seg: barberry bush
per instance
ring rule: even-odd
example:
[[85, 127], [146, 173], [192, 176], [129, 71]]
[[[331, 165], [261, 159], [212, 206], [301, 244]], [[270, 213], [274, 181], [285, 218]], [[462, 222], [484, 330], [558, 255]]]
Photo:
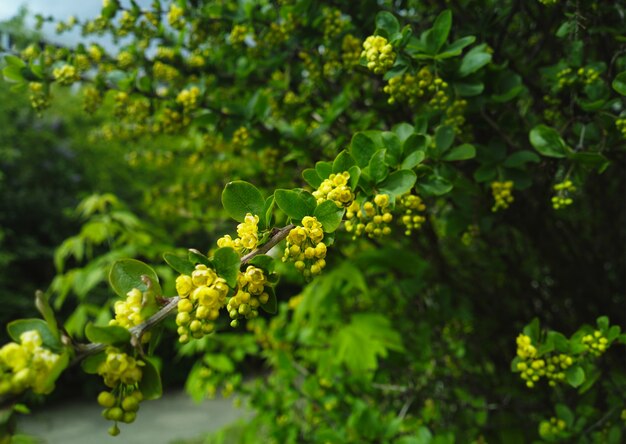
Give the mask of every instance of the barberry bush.
[[[134, 172], [126, 182], [85, 198], [78, 207], [84, 219], [81, 231], [60, 244], [55, 254], [56, 278], [34, 301], [43, 319], [17, 319], [6, 326], [12, 341], [0, 348], [0, 397], [5, 408], [4, 442], [11, 442], [11, 417], [30, 393], [47, 394], [64, 381], [63, 371], [78, 366], [103, 380], [97, 400], [114, 436], [136, 419], [141, 403], [161, 396], [160, 352], [176, 347], [180, 355], [196, 358], [185, 385], [192, 398], [241, 395], [257, 413], [251, 420], [214, 438], [248, 442], [375, 443], [532, 442], [620, 443], [626, 435], [625, 286], [626, 45], [624, 4], [589, 0], [432, 2], [269, 0], [234, 1], [156, 0], [148, 7], [133, 1], [105, 0], [99, 17], [84, 21], [71, 18], [57, 23], [57, 32], [80, 28], [84, 41], [72, 48], [36, 43], [13, 46], [4, 58], [3, 76], [41, 115], [68, 86], [83, 99], [84, 112], [105, 116], [91, 134], [94, 143], [125, 144], [127, 151], [116, 165]], [[143, 192], [123, 202], [116, 195], [136, 179], [144, 181]], [[90, 297], [107, 280], [111, 298], [96, 305]], [[92, 39], [109, 34], [117, 44], [111, 51]], [[40, 25], [55, 18], [37, 17]]]

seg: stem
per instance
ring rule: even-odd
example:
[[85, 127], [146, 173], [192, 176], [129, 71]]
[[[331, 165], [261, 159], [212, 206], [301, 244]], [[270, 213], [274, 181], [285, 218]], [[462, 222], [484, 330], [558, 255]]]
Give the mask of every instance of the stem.
[[[139, 343], [138, 339], [148, 330], [160, 323], [172, 313], [176, 310], [180, 296], [175, 296], [170, 298], [164, 298], [168, 302], [153, 315], [142, 323], [130, 329], [131, 337], [131, 343]], [[267, 252], [281, 241], [286, 238], [288, 234], [296, 225], [290, 224], [279, 229], [275, 229], [270, 238], [267, 242], [258, 248], [244, 256], [241, 260], [242, 265], [247, 263], [256, 256]], [[99, 343], [92, 343], [88, 344], [78, 344], [74, 347], [78, 353], [71, 363], [72, 366], [86, 357], [97, 353], [105, 349], [107, 345]]]

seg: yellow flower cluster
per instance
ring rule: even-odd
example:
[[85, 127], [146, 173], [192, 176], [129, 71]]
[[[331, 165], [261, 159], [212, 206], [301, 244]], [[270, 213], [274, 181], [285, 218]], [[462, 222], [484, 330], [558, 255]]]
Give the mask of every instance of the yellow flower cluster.
[[39, 113], [49, 107], [50, 103], [50, 99], [48, 95], [45, 91], [43, 83], [37, 82], [29, 82], [29, 97], [30, 103], [33, 109], [38, 113]]
[[239, 318], [252, 319], [258, 317], [258, 308], [269, 300], [269, 295], [265, 290], [266, 278], [262, 269], [249, 265], [244, 273], [239, 273], [238, 280], [238, 290], [236, 294], [230, 298], [226, 307], [230, 317], [232, 320], [230, 326], [237, 327]]
[[167, 18], [169, 25], [176, 29], [181, 29], [184, 25], [183, 15], [184, 11], [183, 9], [174, 3], [172, 3], [168, 12]]
[[537, 350], [533, 344], [530, 337], [521, 333], [516, 339], [517, 347], [517, 356], [523, 360], [518, 362], [516, 368], [520, 373], [521, 378], [526, 382], [527, 387], [532, 388], [539, 381], [541, 377], [546, 377], [549, 381], [549, 386], [554, 386], [559, 382], [565, 381], [565, 375], [564, 371], [575, 363], [571, 356], [564, 354], [560, 354], [543, 358], [536, 358]]
[[191, 88], [180, 91], [176, 98], [176, 101], [183, 106], [185, 112], [188, 113], [193, 110], [197, 108], [198, 104], [198, 99], [200, 95], [200, 89], [196, 86], [191, 87]]
[[98, 63], [101, 61], [103, 55], [103, 51], [102, 50], [98, 45], [93, 44], [88, 48], [87, 52], [89, 56], [93, 62]]
[[[551, 440], [559, 437], [559, 436], [566, 428], [566, 424], [564, 420], [553, 417], [548, 420], [541, 421], [539, 428], [539, 433], [542, 438]], [[547, 0], [543, 0], [544, 4], [549, 4]]]
[[464, 245], [469, 247], [480, 234], [480, 230], [479, 226], [475, 224], [472, 224], [467, 227], [466, 231], [462, 234], [461, 239], [461, 241]]
[[126, 51], [122, 51], [118, 54], [117, 59], [117, 61], [119, 68], [124, 69], [129, 67], [133, 64], [134, 60], [133, 56], [130, 52]]
[[109, 434], [116, 437], [120, 432], [116, 422], [128, 423], [127, 424], [135, 421], [140, 402], [143, 400], [143, 393], [133, 385], [126, 385], [117, 390], [117, 395], [112, 392], [104, 391], [100, 392], [97, 398], [98, 404], [103, 407], [102, 416], [108, 420], [115, 421], [115, 423], [109, 430]]
[[346, 20], [342, 19], [341, 10], [333, 8], [325, 7], [322, 12], [323, 18], [323, 24], [324, 40], [331, 40], [341, 34], [346, 23]]
[[359, 64], [361, 53], [361, 41], [357, 38], [350, 34], [346, 34], [342, 41], [342, 60], [343, 64], [346, 68], [350, 68], [355, 66]]
[[226, 297], [229, 291], [228, 285], [224, 279], [217, 276], [215, 271], [202, 264], [197, 264], [191, 275], [180, 275], [176, 280], [176, 290], [181, 299], [178, 303], [178, 313], [176, 317], [176, 322], [178, 326], [179, 342], [186, 343], [192, 338], [198, 339], [214, 331], [214, 321], [219, 317], [219, 311], [226, 303]]
[[586, 345], [590, 353], [595, 356], [598, 357], [603, 354], [606, 350], [608, 346], [608, 341], [606, 337], [604, 337], [600, 331], [597, 330], [592, 334], [585, 335], [582, 339], [582, 343]]
[[561, 70], [557, 73], [557, 80], [559, 89], [571, 86], [577, 83], [585, 85], [589, 85], [599, 79], [600, 73], [595, 69], [591, 67], [585, 68], [580, 68], [575, 72], [570, 68], [568, 67]]
[[444, 125], [448, 125], [453, 127], [458, 134], [461, 130], [461, 128], [465, 122], [464, 113], [468, 103], [465, 99], [456, 99], [446, 110], [446, 117], [444, 121]]
[[[353, 202], [346, 212], [346, 218], [345, 227], [348, 232], [354, 232], [353, 240], [364, 233], [371, 238], [379, 238], [390, 234], [392, 229], [388, 226], [394, 218], [389, 210], [389, 196], [386, 194], [377, 194], [374, 199], [374, 203], [367, 201], [361, 206], [356, 202]], [[354, 220], [355, 218], [359, 221]]]
[[67, 86], [72, 84], [80, 79], [77, 69], [73, 66], [65, 64], [64, 66], [58, 67], [53, 70], [53, 76], [58, 83], [62, 85]]
[[[116, 301], [114, 305], [115, 319], [109, 320], [109, 325], [120, 326], [129, 329], [142, 323], [144, 319], [141, 312], [143, 307], [143, 294], [139, 289], [135, 288], [127, 293], [127, 298], [124, 300]], [[146, 332], [142, 337], [142, 342], [148, 342], [150, 339], [150, 332]]]
[[156, 61], [153, 66], [153, 74], [156, 80], [170, 81], [174, 81], [178, 76], [178, 70], [174, 67], [164, 63], [160, 61]]
[[513, 182], [511, 181], [499, 182], [501, 181], [495, 181], [491, 183], [492, 194], [495, 202], [492, 208], [493, 213], [499, 210], [508, 208], [510, 204], [515, 200], [512, 194]]
[[413, 230], [419, 230], [427, 219], [423, 215], [418, 214], [425, 211], [426, 207], [420, 196], [408, 193], [400, 197], [398, 204], [399, 208], [403, 210], [404, 213], [400, 219], [405, 228], [405, 235], [410, 236]]
[[74, 63], [78, 70], [82, 72], [87, 70], [90, 68], [91, 64], [89, 57], [85, 54], [77, 54], [75, 57], [75, 61]]
[[[426, 103], [434, 109], [444, 109], [449, 101], [449, 84], [439, 77], [434, 77], [428, 67], [424, 66], [418, 73], [414, 75], [407, 73], [389, 79], [388, 84], [382, 89], [390, 96], [387, 103], [394, 104], [397, 102], [406, 102], [411, 106], [416, 106], [421, 103]], [[454, 117], [454, 113], [458, 110], [452, 110], [450, 117]]]
[[249, 34], [250, 30], [246, 25], [234, 25], [229, 36], [230, 43], [234, 45], [243, 44], [247, 35]]
[[337, 174], [331, 174], [328, 178], [323, 181], [317, 190], [313, 191], [313, 195], [317, 200], [318, 205], [327, 200], [332, 200], [339, 207], [348, 207], [354, 199], [354, 195], [348, 184], [351, 175], [345, 171]]
[[138, 383], [142, 377], [142, 372], [141, 368], [146, 364], [142, 361], [134, 358], [114, 347], [108, 347], [106, 350], [106, 359], [98, 366], [97, 373], [103, 377], [105, 385], [114, 389], [120, 383], [128, 385], [132, 385]]
[[55, 386], [47, 384], [47, 379], [52, 369], [59, 360], [59, 356], [42, 346], [42, 339], [40, 333], [35, 330], [25, 331], [20, 336], [20, 344], [13, 342], [4, 345], [0, 350], [0, 397], [9, 394], [18, 394], [31, 387], [34, 393], [45, 394], [50, 393]]
[[327, 246], [323, 242], [324, 235], [321, 223], [315, 217], [305, 216], [302, 220], [302, 226], [297, 226], [290, 231], [287, 237], [286, 247], [284, 255], [282, 259], [284, 263], [288, 260], [294, 261], [295, 268], [303, 273], [305, 277], [309, 277], [319, 274], [326, 265], [325, 257], [327, 250]]
[[554, 185], [554, 190], [556, 191], [556, 195], [552, 197], [551, 201], [554, 209], [556, 210], [565, 208], [573, 203], [573, 199], [570, 197], [570, 193], [574, 192], [576, 188], [570, 180], [566, 180], [562, 182]]
[[361, 54], [361, 58], [365, 57], [367, 61], [367, 68], [377, 74], [383, 74], [390, 69], [396, 59], [396, 55], [392, 47], [384, 37], [380, 36], [368, 36], [362, 45], [364, 49]]
[[239, 224], [237, 227], [237, 232], [238, 238], [232, 239], [230, 235], [226, 235], [219, 239], [217, 242], [218, 247], [230, 247], [235, 249], [240, 255], [244, 250], [252, 250], [256, 248], [258, 244], [258, 226], [259, 218], [258, 216], [247, 213], [244, 219], [244, 222]]
[[235, 152], [242, 150], [248, 147], [250, 143], [250, 136], [249, 132], [247, 128], [242, 126], [235, 130], [232, 137], [232, 147]]
[[622, 137], [626, 139], [626, 118], [618, 118], [615, 123], [616, 125], [617, 130], [620, 132]]

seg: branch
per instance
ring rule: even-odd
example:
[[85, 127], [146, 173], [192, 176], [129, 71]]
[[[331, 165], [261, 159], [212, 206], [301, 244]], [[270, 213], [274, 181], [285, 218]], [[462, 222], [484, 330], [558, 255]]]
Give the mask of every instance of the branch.
[[[175, 296], [170, 298], [164, 298], [167, 302], [160, 310], [142, 323], [130, 329], [131, 337], [131, 343], [133, 346], [140, 344], [139, 340], [144, 333], [161, 322], [176, 310], [180, 296]], [[269, 240], [263, 245], [244, 256], [241, 260], [242, 265], [247, 263], [256, 256], [267, 252], [284, 239], [296, 225], [290, 224], [287, 226], [274, 230]], [[86, 357], [97, 353], [105, 349], [107, 345], [99, 343], [92, 343], [88, 344], [76, 344], [77, 355], [70, 365], [74, 365]]]

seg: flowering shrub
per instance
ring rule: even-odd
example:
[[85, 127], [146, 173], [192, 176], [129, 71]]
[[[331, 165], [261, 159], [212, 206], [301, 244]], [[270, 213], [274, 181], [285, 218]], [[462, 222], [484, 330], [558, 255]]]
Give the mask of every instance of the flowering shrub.
[[[306, 0], [267, 2], [156, 1], [145, 10], [133, 2], [108, 0], [95, 20], [63, 22], [58, 31], [81, 27], [83, 33], [127, 37], [114, 55], [97, 45], [66, 48], [32, 45], [5, 56], [4, 77], [26, 89], [37, 112], [50, 105], [52, 89], [78, 84], [83, 90], [86, 111], [113, 115], [92, 137], [132, 143], [127, 168], [144, 168], [160, 179], [137, 206], [175, 251], [162, 255], [169, 268], [104, 254], [85, 264], [83, 250], [111, 239], [134, 248], [127, 254], [145, 258], [152, 232], [115, 210], [115, 198], [92, 197], [81, 204], [92, 217], [83, 231], [59, 247], [52, 306], [60, 307], [70, 291], [65, 283], [81, 271], [107, 268], [109, 284], [118, 297], [108, 326], [86, 318], [72, 333], [58, 327], [57, 315], [43, 294], [36, 301], [44, 320], [16, 320], [7, 327], [15, 342], [2, 356], [2, 395], [11, 401], [26, 389], [45, 393], [71, 359], [112, 389], [97, 396], [115, 436], [121, 423], [133, 423], [140, 401], [161, 396], [161, 379], [151, 355], [158, 354], [159, 335], [151, 334], [174, 311], [180, 354], [201, 354], [186, 383], [195, 397], [244, 394], [258, 413], [241, 431], [241, 442], [385, 442], [389, 443], [555, 441], [619, 443], [623, 436], [626, 383], [620, 371], [626, 337], [623, 333], [623, 255], [617, 246], [623, 234], [624, 206], [615, 207], [623, 183], [626, 56], [620, 45], [625, 13], [619, 2], [512, 1], [480, 3], [487, 13], [474, 14], [479, 2], [452, 2], [449, 10], [417, 2], [336, 2], [331, 6]], [[271, 370], [252, 384], [242, 382], [247, 358], [261, 359]], [[26, 360], [45, 355], [50, 365], [15, 381]], [[21, 352], [37, 331], [42, 340], [33, 356]], [[62, 270], [69, 257], [80, 264], [73, 271]], [[75, 340], [84, 331], [88, 345]], [[607, 242], [595, 237], [610, 232]], [[100, 272], [88, 284], [103, 280]]]

